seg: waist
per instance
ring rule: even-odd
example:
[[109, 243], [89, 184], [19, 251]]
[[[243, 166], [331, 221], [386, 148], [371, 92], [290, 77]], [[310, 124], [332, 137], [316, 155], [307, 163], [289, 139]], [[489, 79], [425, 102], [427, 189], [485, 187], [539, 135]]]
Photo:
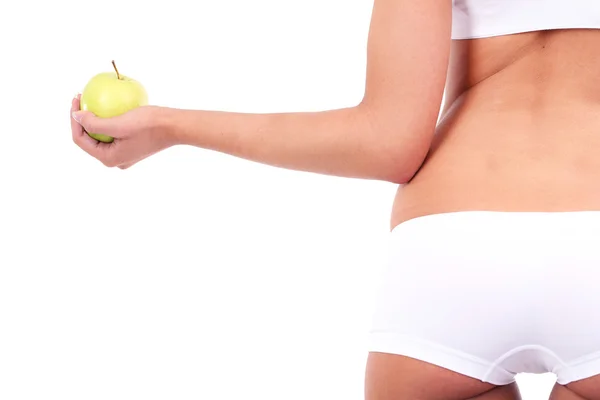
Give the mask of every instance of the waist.
[[475, 210], [522, 211], [556, 211], [600, 209], [600, 104], [576, 97], [566, 98], [563, 107], [559, 98], [553, 101], [549, 98], [543, 106], [515, 107], [509, 102], [499, 101], [497, 106], [474, 99], [470, 94], [459, 99], [439, 124], [429, 152], [422, 165], [411, 181], [399, 188], [392, 214], [392, 227], [408, 219], [439, 212]]

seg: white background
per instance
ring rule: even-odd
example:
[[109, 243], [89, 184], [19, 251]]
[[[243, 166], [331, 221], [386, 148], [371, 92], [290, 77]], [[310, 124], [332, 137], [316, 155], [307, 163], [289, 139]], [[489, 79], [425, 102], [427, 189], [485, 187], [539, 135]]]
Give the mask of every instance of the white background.
[[[114, 58], [121, 72], [143, 82], [153, 103], [175, 107], [247, 112], [313, 111], [352, 106], [360, 100], [364, 86], [367, 35], [372, 2], [340, 0], [242, 0], [145, 2], [107, 1], [12, 1], [0, 6], [1, 69], [0, 218], [0, 399], [114, 399], [313, 399], [362, 399], [367, 334], [376, 277], [385, 261], [390, 208], [396, 184], [340, 178], [280, 169], [201, 149], [176, 147], [155, 156], [126, 171], [107, 168], [71, 143], [68, 109], [72, 98], [96, 72], [109, 71]], [[545, 399], [555, 379], [552, 375], [518, 377], [525, 400]]]

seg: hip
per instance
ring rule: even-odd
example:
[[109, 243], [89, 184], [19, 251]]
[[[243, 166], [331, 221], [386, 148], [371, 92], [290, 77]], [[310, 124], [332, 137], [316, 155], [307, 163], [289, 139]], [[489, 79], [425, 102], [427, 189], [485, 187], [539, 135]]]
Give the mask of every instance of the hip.
[[572, 179], [557, 179], [548, 174], [543, 178], [532, 178], [517, 174], [512, 178], [506, 176], [498, 177], [491, 175], [486, 179], [468, 175], [461, 178], [455, 177], [448, 177], [441, 173], [436, 177], [420, 181], [415, 181], [399, 187], [394, 200], [391, 215], [390, 230], [409, 220], [429, 215], [454, 212], [475, 211], [520, 212], [539, 212], [600, 211], [600, 170], [596, 178], [578, 176]]

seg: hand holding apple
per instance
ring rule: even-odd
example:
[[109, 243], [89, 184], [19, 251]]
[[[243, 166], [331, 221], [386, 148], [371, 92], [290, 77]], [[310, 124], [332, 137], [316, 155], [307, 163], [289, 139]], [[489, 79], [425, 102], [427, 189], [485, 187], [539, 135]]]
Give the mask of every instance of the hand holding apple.
[[114, 72], [106, 72], [97, 74], [88, 82], [83, 91], [72, 100], [71, 109], [71, 129], [74, 142], [81, 148], [107, 166], [125, 169], [147, 157], [175, 144], [174, 139], [165, 125], [166, 107], [148, 106], [148, 98], [145, 88], [137, 81], [119, 73], [113, 60]]
[[[101, 118], [88, 111], [80, 111], [80, 95], [77, 95], [72, 101], [70, 112], [71, 126], [73, 141], [83, 150], [109, 167], [117, 167], [125, 169], [148, 157], [176, 144], [175, 138], [168, 126], [168, 108], [148, 105], [138, 107], [114, 117]], [[109, 137], [114, 138], [110, 143], [98, 141], [85, 132], [92, 132]]]
[[[137, 107], [147, 105], [148, 103], [148, 96], [146, 91], [142, 84], [134, 79], [119, 73], [114, 61], [112, 61], [115, 72], [106, 72], [100, 73], [91, 78], [83, 90], [80, 102], [80, 110], [89, 111], [95, 115], [102, 118], [114, 117], [120, 115]], [[90, 136], [99, 141], [110, 143], [115, 138], [96, 132], [86, 131]]]

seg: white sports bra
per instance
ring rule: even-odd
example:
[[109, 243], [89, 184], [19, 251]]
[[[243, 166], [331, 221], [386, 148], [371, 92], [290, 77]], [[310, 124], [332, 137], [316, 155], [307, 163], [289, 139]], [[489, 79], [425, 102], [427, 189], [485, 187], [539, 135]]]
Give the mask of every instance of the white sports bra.
[[600, 29], [600, 0], [453, 0], [452, 39], [462, 39], [479, 38], [504, 35], [541, 30], [556, 29], [583, 28]]

